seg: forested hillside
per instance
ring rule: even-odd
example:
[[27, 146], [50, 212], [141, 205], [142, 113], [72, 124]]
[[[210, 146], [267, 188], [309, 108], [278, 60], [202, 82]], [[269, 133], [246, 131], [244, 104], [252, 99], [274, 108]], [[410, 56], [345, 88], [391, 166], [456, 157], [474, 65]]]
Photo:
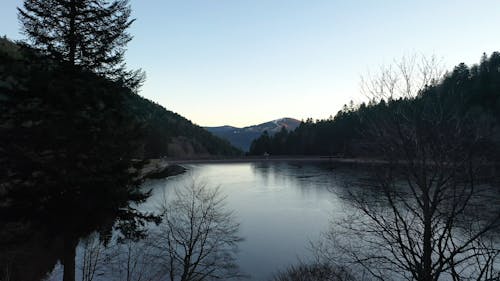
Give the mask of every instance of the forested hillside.
[[[185, 118], [171, 111], [124, 88], [117, 90], [111, 82], [90, 73], [83, 73], [78, 82], [85, 83], [84, 85], [75, 84], [75, 94], [67, 94], [67, 89], [46, 87], [62, 84], [57, 75], [59, 70], [56, 62], [40, 56], [26, 47], [21, 47], [4, 38], [0, 42], [0, 51], [2, 58], [0, 62], [1, 71], [0, 84], [2, 97], [0, 101], [16, 103], [20, 100], [14, 100], [13, 97], [21, 98], [18, 92], [25, 91], [34, 99], [43, 104], [49, 104], [70, 110], [79, 108], [89, 110], [83, 114], [94, 117], [98, 120], [98, 113], [111, 112], [122, 110], [137, 122], [137, 129], [133, 131], [138, 135], [138, 144], [133, 151], [135, 158], [156, 158], [165, 156], [184, 157], [219, 155], [232, 155], [241, 153], [226, 141], [218, 138]], [[108, 89], [98, 89], [98, 83], [104, 83]], [[55, 112], [46, 112], [47, 115], [56, 114]], [[71, 129], [71, 125], [61, 129]], [[31, 85], [25, 85], [27, 81]], [[13, 116], [19, 116], [13, 112]], [[2, 118], [7, 118], [5, 114]]]
[[279, 132], [283, 127], [289, 130], [294, 130], [300, 123], [300, 121], [292, 118], [283, 118], [275, 120], [256, 125], [240, 128], [230, 126], [212, 127], [205, 127], [206, 130], [217, 136], [230, 142], [234, 146], [246, 152], [248, 151], [253, 140], [261, 136], [264, 131], [271, 135]]
[[[0, 170], [0, 206], [7, 207], [12, 214], [19, 214], [21, 210], [39, 210], [41, 215], [49, 205], [57, 205], [63, 209], [72, 205], [77, 206], [81, 212], [97, 210], [101, 207], [114, 209], [111, 201], [121, 205], [128, 200], [142, 200], [143, 195], [134, 191], [136, 184], [134, 175], [127, 171], [131, 164], [131, 159], [152, 158], [167, 156], [185, 157], [207, 155], [234, 155], [238, 150], [182, 117], [137, 95], [119, 81], [113, 81], [87, 70], [68, 67], [65, 63], [49, 58], [26, 46], [15, 44], [6, 39], [0, 39], [0, 166], [5, 168]], [[95, 197], [91, 201], [80, 200], [86, 195]]]
[[200, 126], [194, 124], [189, 120], [174, 112], [167, 110], [162, 106], [138, 95], [128, 95], [126, 99], [126, 106], [135, 116], [141, 120], [144, 125], [144, 131], [142, 147], [138, 154], [145, 158], [156, 158], [164, 156], [181, 157], [222, 156], [228, 156], [237, 155], [241, 153], [238, 149], [234, 147], [227, 141], [213, 135]]
[[[475, 129], [488, 128], [483, 136], [485, 144], [492, 150], [492, 155], [498, 155], [500, 139], [498, 132], [500, 121], [500, 53], [495, 52], [490, 56], [483, 55], [480, 63], [470, 67], [462, 63], [449, 72], [439, 81], [425, 87], [415, 96], [373, 100], [368, 103], [346, 105], [333, 117], [323, 120], [314, 121], [310, 119], [302, 123], [295, 131], [289, 132], [285, 130], [273, 136], [264, 134], [253, 142], [249, 154], [260, 155], [267, 152], [273, 155], [287, 154], [294, 155], [329, 155], [343, 157], [357, 157], [376, 156], [382, 152], [371, 149], [364, 149], [368, 147], [373, 148], [373, 145], [365, 145], [373, 141], [367, 135], [373, 136], [373, 132], [367, 133], [374, 128], [373, 124], [377, 124], [378, 129], [383, 130], [384, 126], [379, 121], [390, 116], [401, 118], [418, 114], [416, 118], [431, 118], [440, 122], [448, 120], [460, 120], [460, 124], [472, 122]], [[410, 110], [413, 114], [404, 114]]]

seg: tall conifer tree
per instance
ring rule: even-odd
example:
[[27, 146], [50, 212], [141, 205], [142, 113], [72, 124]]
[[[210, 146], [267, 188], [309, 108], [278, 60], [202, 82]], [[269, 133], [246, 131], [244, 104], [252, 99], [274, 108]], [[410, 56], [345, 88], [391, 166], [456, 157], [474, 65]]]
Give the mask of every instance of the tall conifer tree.
[[25, 0], [22, 7], [18, 8], [18, 16], [24, 32], [32, 46], [55, 59], [66, 62], [71, 67], [80, 67], [105, 76], [112, 79], [123, 79], [134, 72], [125, 72], [124, 55], [126, 45], [133, 37], [126, 31], [135, 20], [130, 18], [131, 10], [128, 0]]

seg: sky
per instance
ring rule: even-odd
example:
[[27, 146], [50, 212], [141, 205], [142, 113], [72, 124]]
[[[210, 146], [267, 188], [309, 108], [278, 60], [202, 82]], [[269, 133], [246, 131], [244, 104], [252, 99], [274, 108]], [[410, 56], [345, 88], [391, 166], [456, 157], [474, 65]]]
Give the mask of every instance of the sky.
[[[402, 57], [414, 54], [439, 57], [448, 70], [460, 62], [476, 64], [484, 52], [500, 51], [500, 1], [496, 0], [382, 0], [175, 0], [130, 0], [136, 21], [130, 29], [134, 39], [129, 43], [126, 61], [131, 69], [141, 68], [147, 72], [147, 80], [139, 94], [203, 126], [231, 125], [240, 127], [257, 124], [282, 117], [323, 119], [335, 114], [351, 100], [357, 103], [367, 100], [360, 92], [360, 77], [369, 72], [374, 73], [383, 65], [389, 65]], [[0, 0], [0, 34], [16, 40], [23, 39], [17, 19], [16, 7], [22, 4], [22, 0]]]

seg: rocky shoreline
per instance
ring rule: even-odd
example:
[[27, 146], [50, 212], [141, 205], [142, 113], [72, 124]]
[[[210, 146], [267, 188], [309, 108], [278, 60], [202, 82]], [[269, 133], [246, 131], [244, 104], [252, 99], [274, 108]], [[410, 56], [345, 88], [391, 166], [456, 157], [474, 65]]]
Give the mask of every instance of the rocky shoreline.
[[150, 159], [146, 161], [145, 159], [146, 163], [138, 173], [138, 178], [142, 180], [149, 179], [158, 179], [165, 178], [181, 174], [188, 170], [182, 166], [178, 164], [169, 163], [163, 159]]

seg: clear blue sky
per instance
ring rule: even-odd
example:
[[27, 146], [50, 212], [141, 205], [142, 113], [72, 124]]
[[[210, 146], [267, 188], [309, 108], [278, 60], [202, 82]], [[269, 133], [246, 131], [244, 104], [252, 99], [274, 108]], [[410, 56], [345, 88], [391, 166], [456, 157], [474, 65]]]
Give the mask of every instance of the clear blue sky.
[[[342, 0], [136, 0], [132, 0], [133, 16], [138, 19], [130, 31], [136, 37], [129, 45], [127, 61], [130, 67], [146, 69], [148, 78], [141, 94], [201, 125], [225, 125], [246, 126], [282, 117], [307, 118], [325, 118], [336, 113], [348, 100], [363, 101], [364, 97], [359, 92], [360, 76], [405, 55], [416, 53], [442, 57], [447, 68], [462, 62], [470, 64], [478, 62], [482, 52], [500, 51], [500, 0], [421, 0], [417, 1], [399, 0]], [[0, 5], [0, 33], [14, 39], [21, 39], [15, 8], [21, 4], [22, 0], [1, 0]]]

